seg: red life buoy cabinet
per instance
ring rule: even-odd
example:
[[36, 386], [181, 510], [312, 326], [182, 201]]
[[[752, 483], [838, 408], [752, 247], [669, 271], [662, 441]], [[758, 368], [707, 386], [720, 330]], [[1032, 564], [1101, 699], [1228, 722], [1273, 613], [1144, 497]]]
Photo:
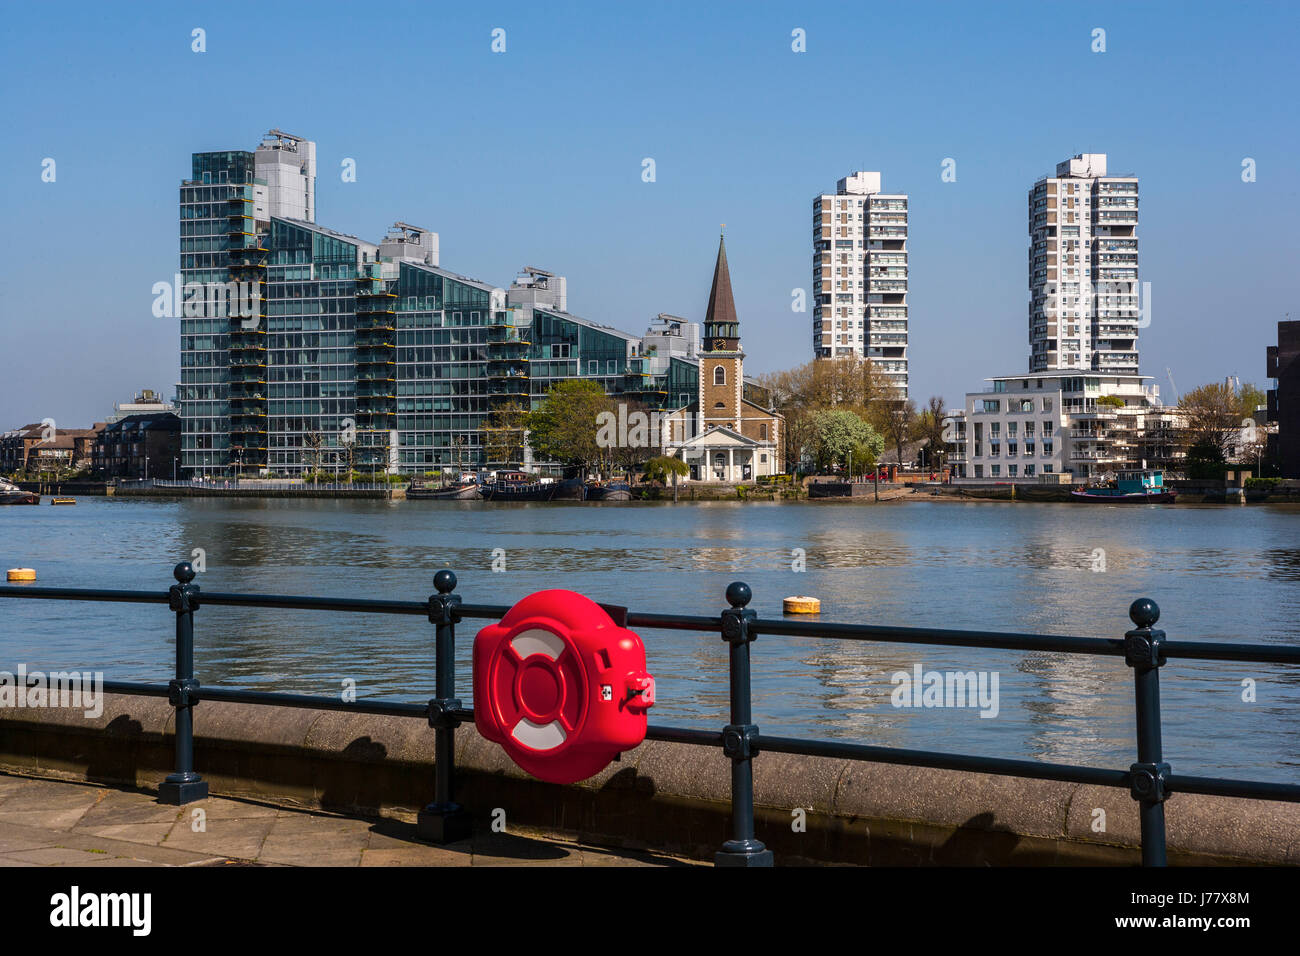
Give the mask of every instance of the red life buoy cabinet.
[[538, 779], [556, 783], [572, 783], [598, 773], [620, 753], [635, 747], [645, 738], [648, 708], [654, 704], [654, 678], [646, 672], [645, 648], [637, 634], [617, 624], [605, 610], [585, 596], [568, 590], [546, 590], [530, 595], [513, 606], [500, 622], [483, 628], [475, 638], [473, 653], [474, 723], [482, 736], [500, 744], [520, 767]]

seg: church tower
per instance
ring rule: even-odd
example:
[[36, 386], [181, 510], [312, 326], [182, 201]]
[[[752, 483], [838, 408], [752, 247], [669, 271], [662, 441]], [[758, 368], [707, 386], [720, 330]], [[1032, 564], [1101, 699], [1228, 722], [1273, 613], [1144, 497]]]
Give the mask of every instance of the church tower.
[[718, 425], [736, 430], [740, 430], [743, 387], [743, 353], [739, 337], [739, 327], [729, 273], [724, 241], [721, 237], [704, 325], [700, 356], [699, 413], [698, 434]]

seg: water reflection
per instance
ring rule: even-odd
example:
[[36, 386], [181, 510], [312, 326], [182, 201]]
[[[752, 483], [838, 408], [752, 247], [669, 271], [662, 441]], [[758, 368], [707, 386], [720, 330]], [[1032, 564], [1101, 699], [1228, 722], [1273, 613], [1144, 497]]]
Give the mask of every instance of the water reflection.
[[[144, 501], [86, 498], [74, 509], [0, 509], [0, 558], [38, 569], [42, 585], [165, 589], [171, 565], [203, 547], [209, 569], [198, 580], [204, 589], [412, 599], [430, 594], [433, 570], [453, 567], [466, 600], [505, 604], [545, 587], [569, 587], [601, 600], [651, 611], [717, 613], [728, 581], [748, 580], [760, 615], [777, 616], [786, 594], [815, 594], [828, 621], [1119, 636], [1128, 628], [1127, 605], [1140, 594], [1157, 599], [1170, 638], [1297, 643], [1300, 634], [1300, 507], [1142, 509], [932, 502], [873, 507], [721, 502], [590, 507], [428, 502], [186, 500]], [[761, 636], [754, 646], [754, 710], [764, 732], [1125, 768], [1134, 760], [1131, 672], [1117, 659]], [[204, 606], [196, 618], [198, 672], [203, 683], [335, 695], [350, 678], [361, 696], [425, 700], [432, 689], [433, 628], [421, 619]], [[1174, 662], [1162, 671], [1166, 753], [1180, 771], [1296, 780], [1300, 763], [1300, 669]], [[0, 666], [98, 667], [118, 679], [163, 679], [172, 664], [172, 620], [164, 607], [0, 602]], [[653, 721], [717, 728], [728, 712], [726, 647], [716, 635], [643, 632], [660, 688]], [[919, 664], [925, 670], [998, 673], [1000, 712], [991, 720], [970, 709], [894, 707], [890, 676]], [[459, 696], [468, 701], [471, 622], [461, 627]], [[1256, 681], [1257, 701], [1242, 700], [1242, 680]], [[490, 570], [496, 548], [504, 549], [505, 573]], [[803, 549], [806, 572], [792, 571], [796, 549]]]

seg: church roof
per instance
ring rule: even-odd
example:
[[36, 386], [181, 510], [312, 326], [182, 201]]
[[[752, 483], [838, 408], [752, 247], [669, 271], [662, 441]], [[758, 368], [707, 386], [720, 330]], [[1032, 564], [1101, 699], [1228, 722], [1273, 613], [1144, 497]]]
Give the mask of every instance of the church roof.
[[705, 320], [706, 327], [711, 323], [738, 323], [724, 241], [721, 237]]

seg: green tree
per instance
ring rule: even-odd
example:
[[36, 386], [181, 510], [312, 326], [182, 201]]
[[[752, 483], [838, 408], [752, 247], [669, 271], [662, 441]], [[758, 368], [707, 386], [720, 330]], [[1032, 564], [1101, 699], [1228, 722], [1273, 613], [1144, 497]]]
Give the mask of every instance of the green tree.
[[552, 386], [544, 402], [527, 416], [528, 441], [538, 459], [579, 467], [583, 472], [601, 461], [605, 454], [597, 439], [599, 414], [603, 412], [615, 413], [617, 407], [597, 382], [583, 379], [569, 379]]
[[1236, 395], [1239, 414], [1242, 419], [1253, 418], [1258, 407], [1267, 404], [1267, 397], [1265, 392], [1253, 384], [1248, 383], [1241, 385]]
[[648, 481], [657, 481], [666, 486], [670, 480], [674, 490], [674, 501], [677, 500], [678, 479], [688, 474], [690, 469], [686, 462], [674, 456], [658, 456], [650, 459], [646, 464], [645, 475]]
[[855, 465], [859, 456], [866, 458], [869, 452], [872, 464], [884, 449], [884, 439], [856, 413], [845, 409], [819, 411], [813, 415], [812, 429], [813, 433], [814, 457], [819, 469], [829, 469], [841, 464], [847, 466], [852, 453]]
[[814, 360], [794, 368], [759, 376], [759, 383], [769, 391], [774, 409], [784, 416], [784, 457], [791, 471], [809, 456], [815, 457], [816, 433], [815, 419], [819, 412], [834, 409], [851, 411], [870, 421], [882, 407], [889, 404], [891, 392], [881, 373], [871, 361], [850, 356]]

